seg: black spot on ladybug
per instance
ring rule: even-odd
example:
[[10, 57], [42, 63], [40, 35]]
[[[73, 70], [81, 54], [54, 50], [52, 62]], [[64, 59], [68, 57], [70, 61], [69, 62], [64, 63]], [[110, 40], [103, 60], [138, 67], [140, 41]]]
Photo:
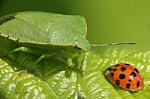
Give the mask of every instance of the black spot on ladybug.
[[138, 81], [136, 85], [137, 85], [137, 89], [140, 85], [140, 81]]
[[125, 67], [121, 67], [121, 71], [125, 71], [127, 69]]
[[125, 75], [124, 74], [120, 74], [119, 77], [120, 79], [124, 79], [125, 77]]
[[138, 73], [140, 72], [135, 68], [134, 70]]
[[131, 85], [129, 84], [131, 83], [127, 83], [126, 86], [127, 89], [129, 89]]
[[116, 71], [118, 69], [113, 69], [113, 71]]
[[111, 77], [115, 76], [114, 75], [114, 73], [111, 73]]
[[113, 65], [116, 66], [120, 66], [120, 64], [115, 64], [117, 65]]
[[115, 83], [117, 84], [115, 85], [120, 85], [120, 81], [118, 80], [117, 79]]
[[131, 72], [130, 76], [136, 77], [136, 73], [135, 72]]
[[128, 81], [131, 82], [130, 78]]

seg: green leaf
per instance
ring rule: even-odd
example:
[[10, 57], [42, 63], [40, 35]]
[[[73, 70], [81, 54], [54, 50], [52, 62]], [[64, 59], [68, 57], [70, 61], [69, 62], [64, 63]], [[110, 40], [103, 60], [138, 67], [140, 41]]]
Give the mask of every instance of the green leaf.
[[46, 82], [43, 81], [39, 78], [38, 78], [24, 70], [20, 71], [17, 71], [12, 68], [12, 67], [2, 60], [0, 60], [0, 77], [1, 75], [0, 82], [0, 94], [1, 98], [6, 99], [14, 99], [27, 98], [25, 99], [34, 98], [39, 98], [43, 99], [48, 98], [54, 98], [58, 97], [54, 94], [53, 90], [50, 89]]
[[[85, 59], [82, 66], [83, 74], [82, 74], [75, 72], [70, 68], [66, 68], [61, 64], [56, 64], [55, 61], [50, 61], [50, 59], [45, 59], [39, 66], [34, 68], [30, 67], [27, 68], [27, 70], [20, 70], [21, 67], [20, 68], [12, 66], [13, 64], [11, 66], [9, 65], [5, 62], [1, 60], [0, 71], [1, 78], [0, 83], [0, 92], [3, 97], [7, 99], [8, 98], [12, 99], [13, 97], [18, 96], [22, 97], [25, 96], [29, 96], [26, 94], [29, 94], [30, 98], [33, 97], [38, 97], [42, 94], [48, 97], [53, 97], [53, 99], [63, 99], [67, 98], [72, 99], [72, 98], [93, 99], [147, 99], [150, 97], [149, 93], [150, 89], [150, 60], [150, 50], [148, 49], [136, 49], [131, 46], [123, 45], [125, 46], [119, 46], [109, 47], [111, 46], [106, 47], [102, 47], [100, 51], [97, 53], [95, 53], [91, 51], [87, 53], [86, 54]], [[119, 62], [129, 63], [135, 65], [141, 73], [144, 79], [145, 85], [144, 90], [141, 92], [132, 92], [123, 90], [114, 86], [107, 81], [104, 76], [104, 72], [108, 67], [118, 63], [121, 63]], [[38, 90], [38, 88], [42, 88], [42, 92], [41, 90], [37, 95], [35, 91], [34, 93], [34, 88]], [[23, 62], [29, 62], [30, 59], [26, 58]], [[27, 87], [28, 86], [23, 86], [29, 83], [29, 85], [31, 81], [32, 84]], [[11, 84], [13, 88], [9, 88]], [[26, 91], [30, 89], [31, 88], [30, 92]], [[15, 86], [14, 88], [12, 84], [16, 85]], [[32, 68], [31, 72], [30, 68]]]

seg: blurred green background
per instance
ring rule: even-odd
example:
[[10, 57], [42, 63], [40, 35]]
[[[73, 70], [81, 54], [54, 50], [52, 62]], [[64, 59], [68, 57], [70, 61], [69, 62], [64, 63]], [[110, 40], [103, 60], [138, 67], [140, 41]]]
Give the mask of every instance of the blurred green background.
[[31, 10], [46, 11], [57, 13], [70, 14], [77, 14], [85, 17], [87, 22], [88, 28], [88, 37], [87, 37], [91, 44], [100, 43], [122, 42], [137, 42], [136, 46], [141, 48], [145, 47], [149, 47], [150, 38], [150, 0], [1, 0], [0, 3], [0, 16], [1, 16], [14, 12]]

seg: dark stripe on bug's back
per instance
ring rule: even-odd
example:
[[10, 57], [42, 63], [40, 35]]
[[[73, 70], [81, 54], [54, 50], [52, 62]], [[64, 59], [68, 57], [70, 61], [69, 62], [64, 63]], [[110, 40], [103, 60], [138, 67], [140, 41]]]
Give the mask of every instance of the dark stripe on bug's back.
[[135, 68], [134, 70], [138, 73], [140, 72]]
[[120, 85], [120, 81], [118, 80], [117, 79], [115, 83], [117, 84], [115, 85]]
[[127, 89], [129, 89], [131, 85], [129, 84], [131, 83], [127, 83], [126, 86]]
[[131, 72], [130, 76], [136, 77], [136, 73], [135, 72]]
[[121, 67], [121, 71], [125, 71], [126, 69], [126, 67]]
[[125, 74], [120, 74], [119, 77], [120, 79], [124, 79], [125, 78]]
[[140, 81], [138, 81], [136, 85], [137, 85], [137, 89], [140, 85]]
[[5, 16], [1, 18], [0, 19], [0, 25], [2, 25], [4, 23], [13, 19], [15, 19], [15, 15], [17, 14], [13, 13], [15, 14], [12, 14]]

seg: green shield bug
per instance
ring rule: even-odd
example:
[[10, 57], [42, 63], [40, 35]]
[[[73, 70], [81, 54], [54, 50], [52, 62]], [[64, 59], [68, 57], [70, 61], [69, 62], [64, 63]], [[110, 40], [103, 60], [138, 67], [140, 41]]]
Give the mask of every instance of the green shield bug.
[[[85, 52], [89, 50], [90, 49], [90, 45], [87, 39], [86, 40], [87, 31], [86, 22], [84, 18], [80, 16], [74, 15], [67, 15], [50, 13], [44, 12], [29, 11], [25, 12], [20, 12], [8, 15], [1, 18], [0, 19], [0, 58], [4, 58], [8, 59], [13, 60], [21, 58], [24, 54], [17, 53], [19, 52], [28, 53], [36, 57], [34, 64], [38, 64], [40, 62], [45, 58], [49, 58], [54, 60], [54, 61], [62, 63], [70, 67], [75, 67], [77, 71], [78, 70], [82, 64], [84, 57]], [[103, 46], [108, 45], [125, 44], [123, 43], [111, 43], [113, 44], [95, 45], [92, 46]], [[21, 61], [16, 62], [21, 64]]]
[[[76, 15], [66, 15], [49, 13], [43, 12], [38, 12], [28, 11], [26, 12], [21, 12], [12, 14], [5, 16], [0, 19], [0, 57], [3, 58], [14, 58], [15, 60], [16, 56], [15, 57], [14, 53], [22, 51], [22, 52], [29, 53], [38, 57], [35, 62], [36, 63], [40, 62], [43, 58], [47, 58], [52, 57], [57, 62], [61, 62], [71, 67], [80, 67], [84, 57], [84, 53], [89, 50], [90, 46], [90, 45], [86, 38], [87, 33], [87, 29], [85, 20], [83, 17]], [[21, 53], [19, 57], [21, 57]]]

